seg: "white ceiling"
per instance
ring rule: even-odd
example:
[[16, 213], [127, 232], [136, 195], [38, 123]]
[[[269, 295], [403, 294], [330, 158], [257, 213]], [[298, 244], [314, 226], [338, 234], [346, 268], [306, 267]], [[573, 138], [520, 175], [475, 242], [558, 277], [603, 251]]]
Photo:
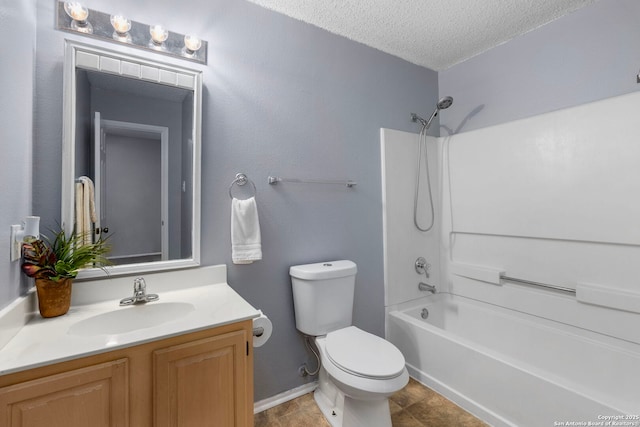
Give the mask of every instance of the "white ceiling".
[[414, 63], [437, 71], [445, 69], [563, 16], [597, 0], [248, 0], [251, 2], [364, 44]]

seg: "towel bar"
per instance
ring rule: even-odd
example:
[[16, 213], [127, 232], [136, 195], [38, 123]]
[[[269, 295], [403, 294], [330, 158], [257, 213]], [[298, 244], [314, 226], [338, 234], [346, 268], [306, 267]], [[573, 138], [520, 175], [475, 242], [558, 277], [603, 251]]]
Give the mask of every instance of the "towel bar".
[[268, 176], [268, 184], [274, 185], [280, 182], [302, 183], [321, 184], [329, 184], [346, 185], [349, 189], [357, 185], [357, 182], [350, 180], [323, 180], [307, 179], [285, 178], [272, 176]]

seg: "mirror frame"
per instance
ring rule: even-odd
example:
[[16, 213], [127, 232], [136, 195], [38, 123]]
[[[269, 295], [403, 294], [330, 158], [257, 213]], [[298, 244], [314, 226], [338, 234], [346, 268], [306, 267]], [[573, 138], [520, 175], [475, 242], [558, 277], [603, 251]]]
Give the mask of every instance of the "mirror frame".
[[[75, 169], [76, 91], [76, 72], [78, 68], [101, 72], [161, 84], [193, 90], [193, 120], [192, 127], [193, 135], [192, 206], [192, 228], [191, 232], [192, 250], [190, 258], [110, 266], [106, 268], [109, 276], [193, 267], [200, 266], [201, 194], [201, 139], [202, 107], [202, 72], [198, 70], [169, 64], [77, 42], [65, 39], [63, 92], [62, 166], [61, 207], [61, 223], [63, 229], [70, 234], [74, 226]], [[105, 277], [105, 272], [98, 268], [81, 269], [77, 279]], [[120, 66], [123, 62], [127, 63], [127, 71]], [[129, 72], [132, 68], [140, 71], [136, 73]], [[82, 57], [79, 63], [78, 54]]]

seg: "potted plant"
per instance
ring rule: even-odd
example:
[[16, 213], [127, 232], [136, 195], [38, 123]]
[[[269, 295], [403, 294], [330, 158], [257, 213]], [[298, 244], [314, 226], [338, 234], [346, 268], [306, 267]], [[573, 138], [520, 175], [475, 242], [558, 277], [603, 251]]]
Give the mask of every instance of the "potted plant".
[[68, 235], [62, 230], [55, 232], [53, 240], [46, 237], [23, 244], [23, 259], [22, 270], [27, 276], [35, 278], [39, 309], [42, 317], [54, 317], [62, 315], [68, 312], [70, 306], [72, 281], [77, 275], [80, 268], [95, 267], [103, 268], [110, 263], [106, 256], [110, 249], [105, 240], [100, 239], [93, 243], [85, 243], [84, 235], [74, 232]]

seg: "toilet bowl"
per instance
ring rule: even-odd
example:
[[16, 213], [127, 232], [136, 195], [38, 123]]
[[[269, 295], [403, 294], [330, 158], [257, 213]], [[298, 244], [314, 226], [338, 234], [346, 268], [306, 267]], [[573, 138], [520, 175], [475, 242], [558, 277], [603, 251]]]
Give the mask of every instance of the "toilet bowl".
[[401, 389], [408, 383], [409, 377], [402, 353], [390, 342], [351, 325], [356, 270], [356, 265], [350, 261], [345, 260], [290, 267], [292, 281], [297, 329], [306, 335], [313, 336], [320, 358], [319, 385], [314, 394], [314, 398], [325, 417], [333, 427], [391, 427], [391, 420], [388, 397]]
[[351, 326], [330, 333], [326, 336], [316, 337], [315, 342], [320, 353], [321, 367], [319, 385], [313, 395], [321, 410], [333, 427], [391, 427], [391, 420], [389, 408], [388, 397], [408, 384], [409, 377], [403, 356], [397, 348], [383, 339]]

